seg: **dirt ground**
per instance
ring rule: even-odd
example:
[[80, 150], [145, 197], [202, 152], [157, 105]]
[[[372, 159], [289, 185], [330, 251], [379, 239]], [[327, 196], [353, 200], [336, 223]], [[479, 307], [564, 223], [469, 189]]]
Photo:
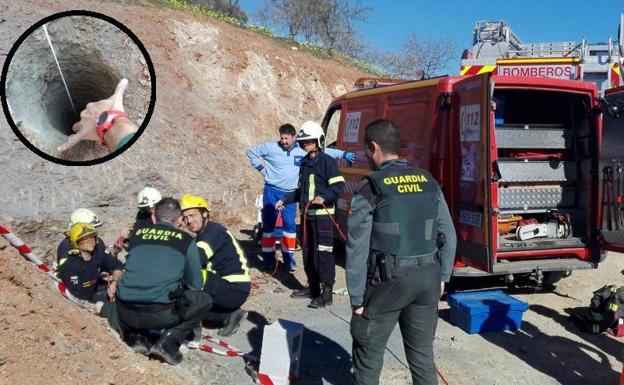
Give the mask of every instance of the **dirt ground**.
[[[50, 163], [33, 154], [17, 140], [6, 123], [0, 118], [0, 224], [9, 226], [43, 258], [51, 260], [72, 211], [80, 206], [94, 209], [103, 221], [102, 236], [109, 243], [134, 219], [136, 193], [147, 184], [177, 198], [187, 191], [205, 196], [211, 204], [214, 218], [232, 228], [250, 255], [252, 266], [258, 266], [257, 245], [248, 237], [255, 221], [254, 197], [262, 189], [262, 177], [250, 166], [243, 152], [253, 144], [277, 139], [276, 126], [287, 121], [297, 125], [308, 119], [320, 120], [330, 99], [352, 88], [353, 80], [366, 75], [330, 60], [318, 58], [242, 29], [192, 14], [165, 9], [149, 3], [82, 1], [0, 1], [0, 65], [17, 37], [35, 22], [52, 13], [77, 7], [104, 13], [124, 23], [142, 40], [154, 62], [157, 78], [157, 100], [153, 118], [142, 136], [127, 152], [104, 164], [90, 167], [66, 167]], [[133, 354], [102, 320], [68, 302], [55, 292], [50, 282], [0, 239], [0, 384], [35, 383], [45, 374], [46, 383], [169, 384], [252, 384], [240, 358], [222, 357], [203, 352], [185, 350], [185, 362], [173, 368]], [[620, 339], [582, 333], [569, 321], [566, 310], [588, 305], [592, 291], [605, 284], [622, 282], [623, 255], [612, 254], [597, 270], [575, 272], [550, 292], [513, 291], [514, 296], [529, 303], [521, 331], [469, 335], [450, 323], [448, 306], [442, 301], [435, 347], [438, 368], [449, 384], [616, 384], [621, 367]], [[305, 301], [292, 301], [287, 294], [305, 281], [301, 268], [294, 276], [280, 271], [275, 278], [265, 278], [255, 267], [252, 271], [258, 285], [245, 305], [249, 318], [229, 343], [259, 356], [264, 324], [280, 318], [302, 322], [305, 329], [299, 384], [348, 384], [350, 365], [349, 307], [347, 296], [335, 295], [335, 305], [325, 311], [308, 310]], [[382, 384], [410, 384], [399, 334], [395, 331], [389, 343], [382, 378]], [[497, 287], [491, 280], [476, 280], [462, 284], [467, 289]], [[344, 288], [344, 271], [338, 267], [336, 289]]]

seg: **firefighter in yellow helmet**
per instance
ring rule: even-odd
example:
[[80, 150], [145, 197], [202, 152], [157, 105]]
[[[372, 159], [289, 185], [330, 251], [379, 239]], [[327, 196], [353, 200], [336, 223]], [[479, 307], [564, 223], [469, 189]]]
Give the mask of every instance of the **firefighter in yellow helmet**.
[[219, 336], [228, 336], [234, 334], [238, 329], [241, 322], [247, 317], [247, 312], [240, 308], [248, 298], [251, 287], [251, 281], [248, 263], [244, 252], [231, 232], [221, 225], [209, 220], [209, 205], [201, 196], [186, 194], [180, 200], [181, 207], [185, 224], [188, 229], [196, 234], [196, 242], [199, 249], [204, 280], [204, 290], [213, 297], [213, 307], [210, 312], [210, 316], [204, 319], [207, 323], [220, 325]]
[[[57, 265], [61, 265], [71, 249], [72, 249], [68, 233], [70, 228], [77, 223], [88, 223], [96, 228], [100, 227], [102, 223], [98, 216], [91, 210], [84, 208], [78, 208], [70, 214], [70, 219], [66, 236], [59, 244], [57, 248]], [[93, 253], [97, 255], [101, 258], [104, 258], [106, 247], [104, 241], [98, 237], [96, 246]]]
[[[60, 279], [64, 282], [71, 294], [80, 299], [86, 300], [94, 303], [99, 301], [106, 302], [114, 298], [117, 282], [122, 274], [122, 265], [120, 261], [106, 254], [101, 255], [95, 253], [97, 242], [97, 232], [93, 224], [77, 222], [69, 228], [68, 236], [71, 247], [59, 268], [58, 273]], [[102, 279], [103, 272], [110, 276], [108, 283]]]

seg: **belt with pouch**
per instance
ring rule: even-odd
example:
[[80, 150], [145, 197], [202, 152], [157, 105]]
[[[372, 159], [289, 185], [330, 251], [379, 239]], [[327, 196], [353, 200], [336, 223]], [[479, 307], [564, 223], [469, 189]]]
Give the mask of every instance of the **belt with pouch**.
[[422, 257], [404, 257], [395, 259], [395, 266], [399, 267], [416, 266], [420, 266], [424, 264], [432, 263], [437, 262], [437, 258], [436, 253], [430, 255]]

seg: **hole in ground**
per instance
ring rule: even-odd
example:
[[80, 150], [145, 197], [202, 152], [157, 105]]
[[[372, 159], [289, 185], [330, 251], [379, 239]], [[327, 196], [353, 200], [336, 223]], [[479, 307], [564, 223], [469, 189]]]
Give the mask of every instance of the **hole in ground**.
[[101, 61], [99, 52], [89, 52], [75, 44], [65, 44], [61, 42], [55, 42], [55, 48], [58, 54], [59, 63], [65, 79], [76, 110], [73, 109], [60, 75], [59, 70], [55, 64], [46, 67], [43, 77], [47, 82], [41, 101], [41, 113], [46, 115], [43, 120], [48, 122], [53, 129], [66, 136], [73, 134], [72, 128], [75, 123], [80, 120], [78, 114], [86, 107], [87, 103], [93, 102], [110, 97], [114, 92], [116, 85], [122, 79], [112, 68]]

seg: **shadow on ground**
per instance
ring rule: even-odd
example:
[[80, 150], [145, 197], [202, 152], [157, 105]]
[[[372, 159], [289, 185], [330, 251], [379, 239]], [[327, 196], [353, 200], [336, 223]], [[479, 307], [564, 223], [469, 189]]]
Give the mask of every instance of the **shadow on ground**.
[[[613, 370], [607, 354], [595, 346], [601, 346], [593, 341], [589, 344], [560, 336], [550, 336], [531, 323], [524, 321], [521, 326], [521, 330], [511, 330], [504, 332], [485, 332], [481, 334], [484, 339], [514, 355], [531, 367], [563, 384], [569, 385], [606, 384], [616, 384], [620, 374]], [[566, 318], [553, 311], [542, 306], [534, 305], [531, 310], [554, 319], [560, 318], [561, 322]], [[485, 322], [486, 328], [495, 324], [509, 326], [514, 324], [513, 320], [506, 318], [502, 320], [498, 317], [497, 321], [489, 318]]]
[[[350, 383], [351, 373], [350, 374], [351, 362], [350, 354], [342, 347], [337, 343], [327, 337], [304, 327], [302, 351], [301, 352], [299, 374], [296, 384], [301, 385], [320, 385], [324, 384], [341, 385]], [[264, 326], [268, 323], [266, 318], [258, 312], [250, 311], [247, 320], [255, 325], [248, 333], [248, 339], [252, 349], [250, 354], [261, 359], [264, 359], [260, 356], [262, 345], [262, 339]]]

